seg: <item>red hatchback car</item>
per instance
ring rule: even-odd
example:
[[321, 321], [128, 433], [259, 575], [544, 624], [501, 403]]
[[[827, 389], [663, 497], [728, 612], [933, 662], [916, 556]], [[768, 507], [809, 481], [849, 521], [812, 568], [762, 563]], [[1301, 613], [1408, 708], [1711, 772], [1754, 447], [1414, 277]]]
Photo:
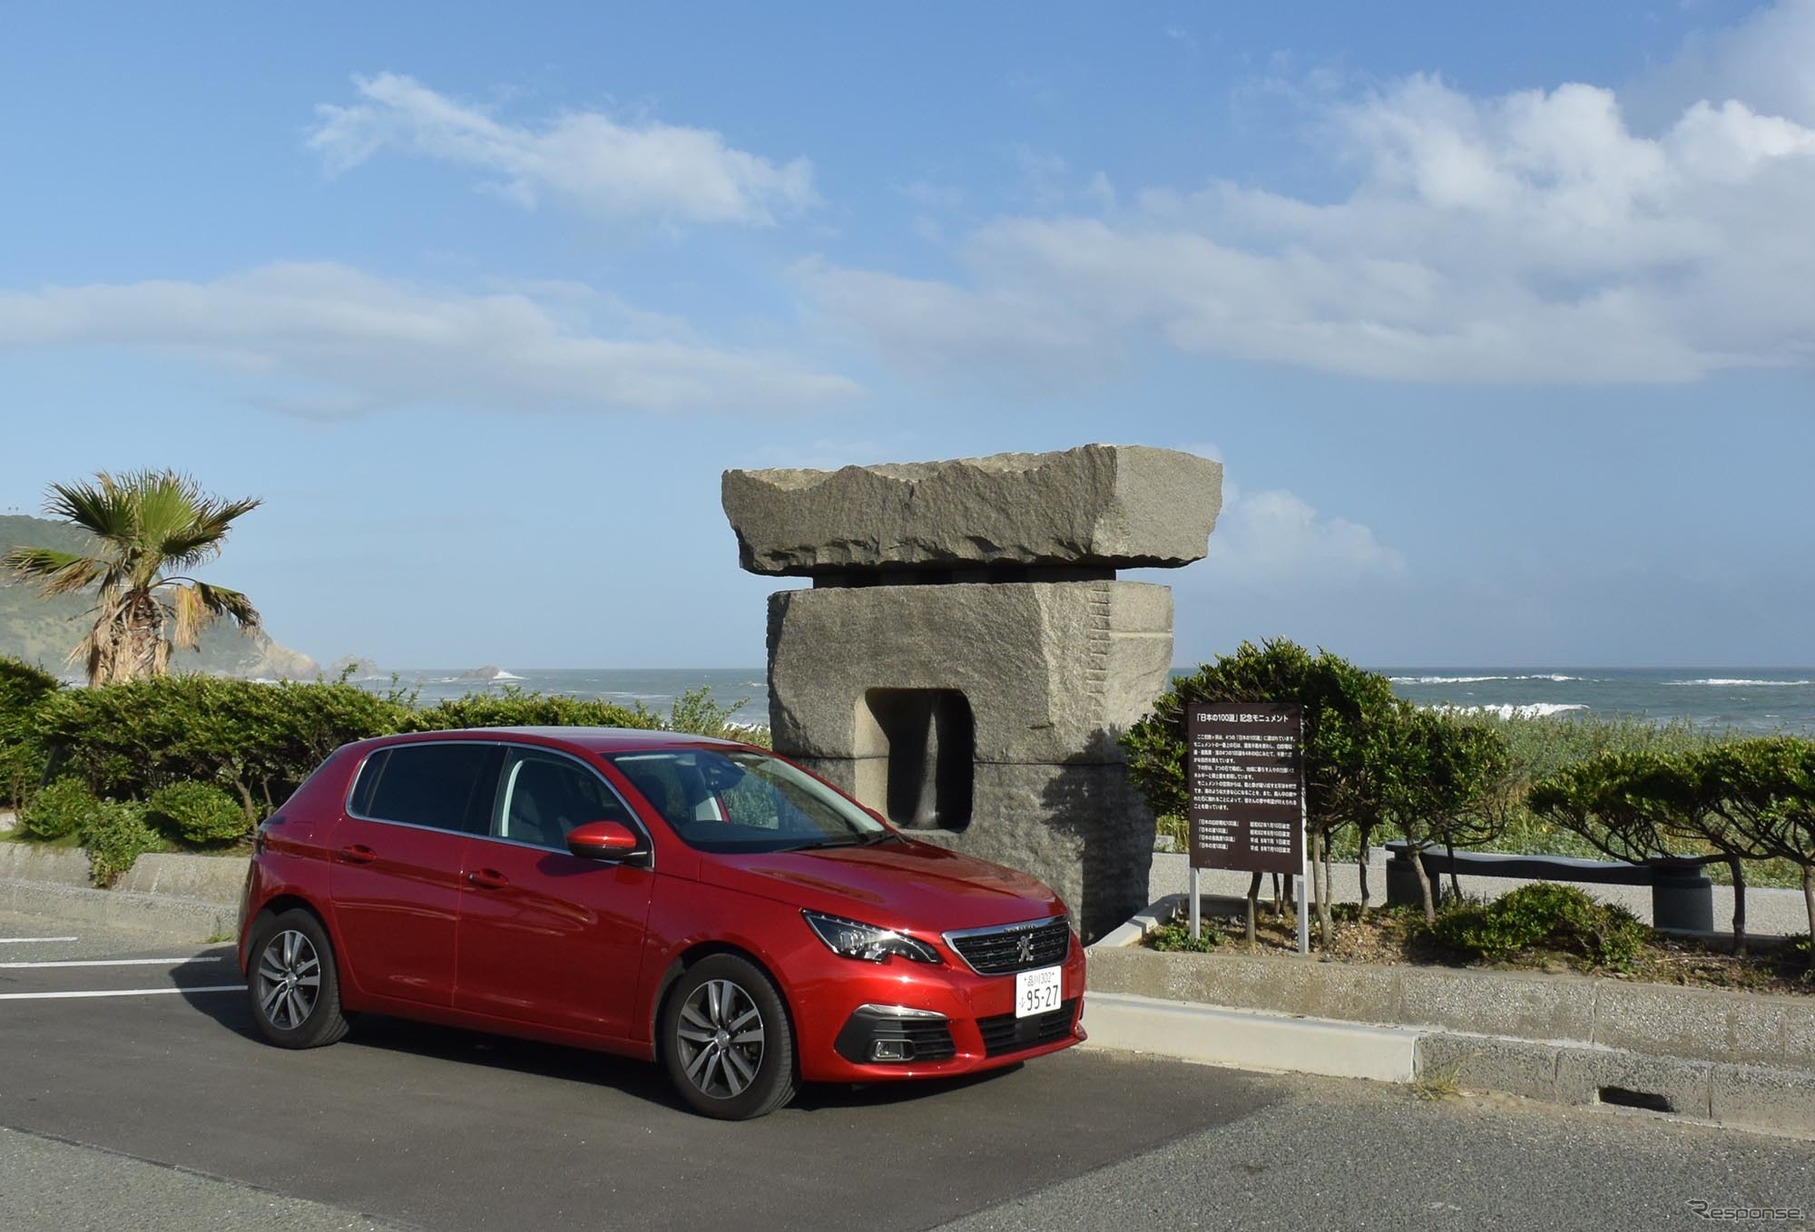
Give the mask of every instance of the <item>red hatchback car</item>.
[[906, 837], [821, 780], [762, 748], [669, 732], [556, 728], [453, 731], [377, 738], [339, 748], [258, 831], [242, 909], [239, 955], [256, 1024], [271, 1042], [296, 1049], [332, 1043], [346, 1032], [349, 1013], [372, 1011], [659, 1060], [693, 1109], [726, 1120], [761, 1116], [789, 1102], [799, 1082], [858, 1082], [973, 1073], [1056, 1051], [1079, 1041], [1085, 960], [1062, 901], [1035, 878]]

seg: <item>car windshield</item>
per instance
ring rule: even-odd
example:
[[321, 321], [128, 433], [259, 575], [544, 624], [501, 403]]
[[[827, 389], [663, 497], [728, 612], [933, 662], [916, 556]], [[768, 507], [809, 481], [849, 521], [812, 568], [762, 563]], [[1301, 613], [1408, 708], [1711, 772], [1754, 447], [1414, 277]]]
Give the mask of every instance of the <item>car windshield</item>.
[[893, 832], [858, 806], [784, 760], [755, 750], [702, 748], [611, 753], [608, 758], [688, 845], [709, 852], [769, 851], [876, 843], [893, 838]]

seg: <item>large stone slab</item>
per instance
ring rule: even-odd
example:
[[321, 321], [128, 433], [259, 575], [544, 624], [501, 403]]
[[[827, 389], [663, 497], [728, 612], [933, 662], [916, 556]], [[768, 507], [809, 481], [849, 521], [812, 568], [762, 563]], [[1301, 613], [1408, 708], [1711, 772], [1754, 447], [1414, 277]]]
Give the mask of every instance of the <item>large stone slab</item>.
[[743, 568], [757, 574], [803, 576], [919, 567], [992, 566], [1107, 568], [1183, 565], [1203, 557], [1221, 505], [1221, 464], [1195, 455], [1151, 447], [1092, 444], [1060, 453], [1013, 453], [937, 462], [846, 467], [835, 472], [795, 469], [724, 472], [722, 504], [736, 534]]
[[873, 758], [887, 755], [866, 707], [867, 692], [881, 688], [962, 691], [975, 718], [975, 759], [980, 763], [1120, 762], [1114, 734], [1142, 719], [1167, 683], [1172, 651], [1171, 589], [1154, 584], [1104, 581], [790, 590], [769, 597], [769, 675], [771, 720], [775, 746], [788, 754], [827, 758]]

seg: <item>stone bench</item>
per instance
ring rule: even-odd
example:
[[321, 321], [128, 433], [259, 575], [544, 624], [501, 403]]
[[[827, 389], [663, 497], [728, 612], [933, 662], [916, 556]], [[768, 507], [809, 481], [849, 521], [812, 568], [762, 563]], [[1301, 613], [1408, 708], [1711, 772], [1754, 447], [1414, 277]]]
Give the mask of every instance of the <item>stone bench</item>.
[[[1642, 864], [1554, 856], [1457, 851], [1453, 858], [1445, 849], [1424, 847], [1421, 854], [1425, 874], [1440, 891], [1439, 877], [1448, 874], [1584, 884], [1609, 884], [1651, 886], [1654, 928], [1711, 933], [1714, 928], [1712, 881], [1700, 871], [1706, 860], [1695, 857], [1663, 858]], [[1392, 856], [1386, 867], [1388, 905], [1420, 904], [1422, 899], [1406, 841], [1396, 839], [1385, 844]]]

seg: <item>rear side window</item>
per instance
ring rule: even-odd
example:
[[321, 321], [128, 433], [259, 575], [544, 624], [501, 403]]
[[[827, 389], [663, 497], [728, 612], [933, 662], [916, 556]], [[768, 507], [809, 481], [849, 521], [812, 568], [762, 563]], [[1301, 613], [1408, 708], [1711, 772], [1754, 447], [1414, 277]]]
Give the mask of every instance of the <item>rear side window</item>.
[[349, 803], [351, 813], [364, 818], [477, 834], [488, 831], [495, 783], [504, 752], [500, 745], [474, 742], [399, 745], [376, 752], [366, 761]]

